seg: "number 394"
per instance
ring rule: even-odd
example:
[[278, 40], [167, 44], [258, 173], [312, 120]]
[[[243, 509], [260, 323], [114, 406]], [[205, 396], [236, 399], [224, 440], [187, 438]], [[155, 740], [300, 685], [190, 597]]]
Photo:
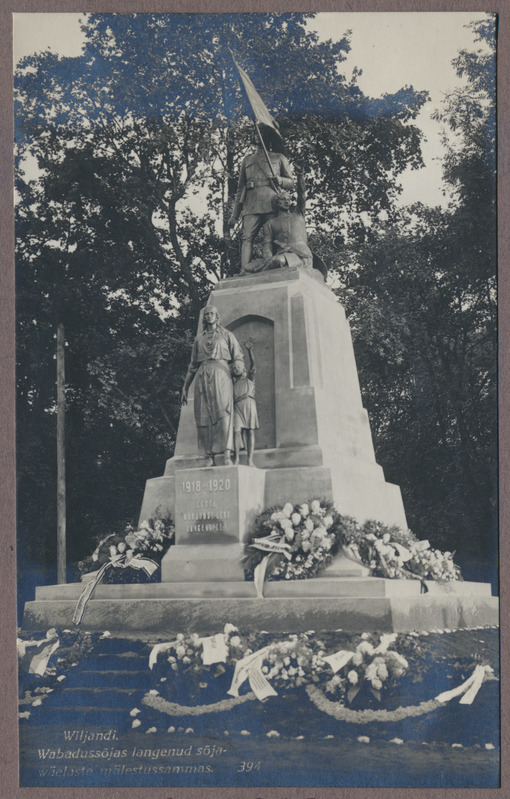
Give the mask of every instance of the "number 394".
[[250, 772], [253, 770], [260, 770], [261, 763], [260, 761], [256, 762], [250, 761], [243, 761], [237, 771], [240, 772]]

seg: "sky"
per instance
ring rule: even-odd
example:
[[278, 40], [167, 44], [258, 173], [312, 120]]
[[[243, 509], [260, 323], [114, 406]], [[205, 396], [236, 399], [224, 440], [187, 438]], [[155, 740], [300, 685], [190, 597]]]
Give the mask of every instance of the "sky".
[[[408, 84], [419, 90], [429, 90], [431, 100], [420, 113], [417, 122], [426, 137], [422, 145], [425, 168], [417, 171], [408, 171], [403, 175], [401, 202], [405, 204], [419, 201], [432, 205], [447, 205], [449, 199], [442, 194], [440, 125], [431, 119], [431, 112], [440, 105], [446, 93], [460, 84], [451, 63], [460, 49], [472, 49], [480, 45], [474, 45], [472, 32], [466, 27], [472, 20], [481, 18], [482, 13], [466, 12], [360, 12], [356, 13], [333, 12], [318, 14], [311, 26], [322, 39], [341, 39], [347, 30], [351, 30], [351, 51], [344, 63], [345, 73], [349, 76], [355, 66], [363, 70], [358, 82], [363, 92], [372, 97], [394, 92]], [[14, 63], [26, 55], [50, 49], [54, 52], [66, 56], [80, 55], [83, 39], [79, 24], [84, 14], [64, 13], [15, 13], [14, 18]]]
[[441, 142], [441, 128], [431, 117], [432, 112], [440, 105], [448, 91], [463, 84], [457, 76], [451, 63], [461, 49], [475, 49], [481, 45], [474, 43], [472, 31], [467, 27], [471, 21], [481, 18], [482, 13], [462, 12], [431, 12], [381, 13], [360, 12], [356, 13], [326, 13], [318, 15], [314, 27], [322, 38], [334, 38], [332, 31], [351, 29], [351, 50], [345, 63], [346, 70], [361, 66], [363, 72], [358, 81], [363, 92], [374, 97], [398, 91], [405, 84], [412, 86], [417, 90], [428, 90], [431, 102], [426, 103], [418, 116], [417, 123], [424, 133], [422, 148], [425, 169], [408, 171], [403, 175], [401, 203], [406, 204], [419, 201], [432, 205], [447, 205], [449, 201], [443, 194], [441, 158], [444, 151]]

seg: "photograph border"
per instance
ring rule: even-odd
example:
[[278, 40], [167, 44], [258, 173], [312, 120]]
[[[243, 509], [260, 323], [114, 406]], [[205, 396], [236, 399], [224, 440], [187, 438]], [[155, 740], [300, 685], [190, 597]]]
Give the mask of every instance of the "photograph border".
[[[347, 788], [299, 787], [243, 788], [239, 787], [211, 788], [136, 787], [126, 788], [19, 788], [18, 783], [18, 749], [15, 633], [16, 623], [15, 451], [14, 416], [14, 239], [12, 149], [13, 134], [12, 97], [12, 14], [37, 12], [102, 13], [243, 12], [255, 10], [253, 2], [239, 0], [235, 3], [203, 1], [197, 2], [111, 0], [107, 3], [45, 0], [0, 0], [0, 101], [1, 105], [0, 168], [3, 189], [0, 201], [1, 266], [0, 271], [0, 322], [1, 326], [0, 397], [2, 420], [0, 427], [0, 468], [1, 472], [0, 515], [2, 527], [0, 598], [1, 639], [4, 645], [0, 666], [0, 683], [3, 687], [3, 711], [0, 715], [0, 798], [40, 797], [46, 799], [83, 799], [100, 796], [105, 799], [181, 799], [332, 799], [348, 797], [410, 796], [416, 791], [450, 799], [467, 795], [481, 799], [495, 789]], [[508, 350], [510, 319], [510, 275], [505, 266], [510, 256], [509, 194], [508, 185], [510, 170], [509, 139], [510, 72], [509, 3], [466, 2], [451, 0], [447, 2], [395, 0], [357, 0], [355, 5], [347, 0], [332, 2], [291, 2], [284, 0], [275, 3], [259, 0], [256, 12], [337, 12], [490, 11], [498, 14], [497, 68], [498, 72], [498, 165], [499, 413], [500, 564], [507, 564], [510, 551], [510, 542], [505, 534], [509, 527], [510, 463], [510, 425], [507, 399], [510, 388]], [[510, 797], [510, 775], [507, 756], [510, 732], [507, 722], [509, 717], [509, 697], [504, 690], [506, 674], [502, 674], [501, 687], [501, 790]], [[509, 652], [507, 629], [500, 628], [501, 662], [505, 665]], [[500, 570], [500, 598], [505, 598], [510, 588], [508, 572]]]

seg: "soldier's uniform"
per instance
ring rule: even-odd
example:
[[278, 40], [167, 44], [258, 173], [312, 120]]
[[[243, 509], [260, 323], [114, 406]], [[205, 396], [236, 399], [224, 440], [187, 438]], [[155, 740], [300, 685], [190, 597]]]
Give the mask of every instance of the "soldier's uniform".
[[[243, 221], [241, 263], [243, 268], [252, 260], [253, 248], [253, 242], [258, 232], [267, 220], [274, 216], [272, 200], [277, 194], [274, 183], [272, 173], [265, 154], [261, 149], [244, 157], [241, 166], [238, 185], [232, 216], [236, 220], [241, 214]], [[292, 190], [296, 181], [288, 159], [282, 154], [269, 152], [268, 156], [275, 176], [281, 178], [281, 188], [285, 190]]]
[[268, 220], [265, 224], [263, 231], [264, 235], [263, 252], [264, 260], [276, 255], [283, 255], [287, 266], [299, 266], [312, 269], [313, 263], [313, 256], [307, 242], [305, 219], [302, 213], [297, 210], [293, 210], [286, 212], [280, 211], [277, 216]]

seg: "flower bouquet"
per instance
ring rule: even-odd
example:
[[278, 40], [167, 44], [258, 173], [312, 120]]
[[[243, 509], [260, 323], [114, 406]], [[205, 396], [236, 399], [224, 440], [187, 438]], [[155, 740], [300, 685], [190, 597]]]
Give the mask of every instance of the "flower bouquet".
[[460, 569], [453, 562], [453, 553], [431, 548], [429, 540], [420, 540], [409, 530], [402, 530], [395, 526], [389, 527], [381, 523], [370, 521], [361, 526], [351, 526], [349, 530], [344, 532], [345, 543], [357, 558], [372, 569], [372, 573], [376, 576], [389, 578], [449, 581], [462, 579]]
[[463, 695], [462, 703], [471, 704], [484, 680], [495, 679], [487, 660], [483, 666], [478, 655], [459, 658], [455, 655], [438, 659], [437, 642], [423, 641], [417, 633], [406, 634], [371, 632], [356, 634], [339, 631], [318, 634], [313, 631], [285, 636], [263, 632], [245, 634], [229, 623], [222, 632], [208, 636], [178, 634], [172, 642], [155, 644], [150, 654], [149, 666], [154, 676], [154, 688], [143, 697], [142, 704], [172, 717], [195, 717], [229, 711], [247, 702], [271, 700], [270, 715], [283, 714], [309, 700], [319, 710], [338, 720], [361, 724], [375, 721], [390, 722], [423, 715], [436, 710], [451, 699]]
[[73, 619], [77, 625], [81, 622], [87, 604], [99, 583], [103, 581], [116, 582], [146, 582], [153, 579], [167, 550], [174, 541], [175, 533], [174, 527], [170, 520], [152, 519], [142, 522], [136, 531], [130, 524], [126, 528], [123, 535], [111, 534], [100, 541], [90, 557], [79, 564], [82, 580], [86, 584], [79, 598]]
[[147, 577], [150, 579], [159, 566], [163, 557], [168, 549], [174, 542], [174, 527], [170, 519], [150, 519], [141, 523], [137, 530], [129, 523], [122, 534], [113, 533], [100, 540], [93, 554], [78, 564], [83, 580], [88, 579], [104, 566], [109, 565], [118, 568], [105, 570], [105, 582], [139, 582]]
[[[227, 696], [239, 696], [239, 692], [244, 694], [251, 689], [262, 699], [299, 688], [313, 682], [319, 682], [321, 675], [331, 670], [323, 658], [325, 654], [323, 642], [317, 640], [312, 632], [290, 635], [280, 640], [267, 633], [241, 634], [235, 626], [226, 623], [223, 633], [203, 638], [196, 634], [187, 635], [177, 634], [175, 641], [156, 645], [150, 659], [150, 666], [159, 682], [158, 693], [165, 697], [194, 705], [226, 700]], [[211, 655], [211, 643], [215, 654]]]
[[353, 518], [339, 514], [330, 501], [315, 499], [299, 504], [286, 503], [283, 507], [269, 508], [256, 519], [254, 532], [246, 542], [244, 561], [246, 577], [253, 580], [259, 597], [263, 595], [264, 580], [299, 580], [317, 576], [331, 561], [333, 557], [341, 548], [352, 557], [371, 569], [372, 575], [388, 578], [449, 581], [462, 579], [459, 567], [454, 564], [453, 553], [432, 548], [428, 540], [419, 540], [411, 531], [370, 520], [361, 525]]
[[255, 524], [255, 531], [246, 544], [244, 563], [247, 576], [253, 576], [259, 593], [266, 576], [276, 579], [298, 580], [316, 576], [331, 561], [332, 557], [338, 550], [341, 540], [339, 536], [341, 518], [329, 501], [314, 499], [309, 502], [296, 505], [287, 502], [283, 507], [267, 510], [258, 517]]
[[382, 693], [390, 693], [396, 686], [399, 680], [407, 671], [409, 664], [405, 657], [389, 647], [397, 641], [397, 634], [382, 634], [378, 643], [374, 636], [368, 633], [363, 633], [354, 650], [342, 652], [343, 658], [335, 664], [331, 658], [331, 665], [333, 669], [339, 666], [333, 675], [322, 686], [326, 694], [344, 704], [351, 704], [357, 699], [358, 695], [364, 696], [364, 704], [372, 695], [380, 704]]

